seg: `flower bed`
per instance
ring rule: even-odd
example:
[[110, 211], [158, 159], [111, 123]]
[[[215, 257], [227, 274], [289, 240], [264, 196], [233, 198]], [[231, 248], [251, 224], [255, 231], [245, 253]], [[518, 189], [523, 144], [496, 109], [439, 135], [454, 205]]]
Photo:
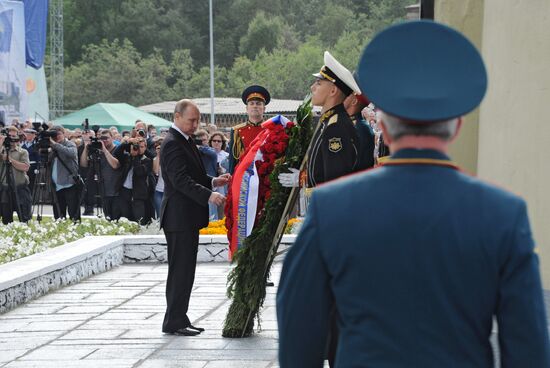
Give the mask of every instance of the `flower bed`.
[[136, 223], [121, 218], [118, 222], [110, 222], [104, 219], [84, 219], [79, 223], [74, 223], [70, 220], [61, 220], [57, 221], [47, 218], [40, 223], [34, 220], [29, 222], [28, 224], [16, 222], [11, 223], [7, 225], [0, 226], [0, 264], [6, 263], [33, 254], [67, 243], [74, 241], [87, 236], [137, 234], [140, 230], [140, 226]]

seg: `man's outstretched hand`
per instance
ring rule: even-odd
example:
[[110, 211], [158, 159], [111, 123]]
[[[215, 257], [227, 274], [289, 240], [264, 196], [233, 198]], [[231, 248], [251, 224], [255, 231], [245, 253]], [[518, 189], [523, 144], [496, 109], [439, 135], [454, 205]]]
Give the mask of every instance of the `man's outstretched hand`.
[[213, 185], [214, 187], [218, 187], [223, 186], [227, 184], [231, 181], [231, 175], [228, 173], [227, 173], [213, 179]]
[[224, 205], [226, 197], [221, 194], [217, 192], [212, 192], [210, 196], [208, 202], [218, 206], [220, 206]]

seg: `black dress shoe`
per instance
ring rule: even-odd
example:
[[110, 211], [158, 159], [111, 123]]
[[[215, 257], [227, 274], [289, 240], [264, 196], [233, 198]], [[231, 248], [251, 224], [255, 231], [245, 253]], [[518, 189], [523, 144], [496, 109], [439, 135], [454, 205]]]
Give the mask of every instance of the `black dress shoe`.
[[271, 281], [267, 281], [266, 283], [266, 287], [273, 287], [274, 285], [275, 284]]
[[189, 325], [188, 328], [192, 330], [195, 330], [200, 332], [204, 332], [205, 330], [205, 329], [200, 327], [196, 327], [192, 325]]
[[175, 331], [171, 332], [164, 332], [167, 334], [181, 336], [195, 336], [199, 334], [200, 332], [193, 330], [188, 327], [184, 328], [181, 328]]

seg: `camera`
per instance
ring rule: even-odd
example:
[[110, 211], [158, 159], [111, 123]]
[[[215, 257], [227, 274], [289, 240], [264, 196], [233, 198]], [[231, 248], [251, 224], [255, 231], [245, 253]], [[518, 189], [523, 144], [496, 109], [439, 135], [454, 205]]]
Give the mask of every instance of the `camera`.
[[13, 138], [9, 136], [8, 129], [5, 128], [0, 131], [0, 134], [4, 136], [5, 138], [4, 142], [3, 144], [6, 149], [9, 150], [11, 146], [11, 143], [19, 142], [19, 138]]
[[144, 138], [146, 137], [146, 133], [145, 130], [141, 129], [139, 129], [138, 131], [137, 129], [137, 134], [142, 137]]
[[49, 127], [46, 123], [32, 122], [33, 128], [37, 133], [37, 135], [34, 142], [38, 148], [39, 154], [47, 157], [48, 153], [48, 149], [50, 148], [50, 138], [55, 138], [57, 135], [57, 131], [48, 131]]
[[[98, 153], [102, 150], [102, 144], [97, 136], [100, 129], [100, 125], [92, 125], [91, 130], [95, 132], [94, 136], [90, 138], [90, 142], [87, 147], [88, 147], [88, 151], [90, 156], [94, 155]], [[88, 132], [90, 131], [89, 120], [86, 118], [82, 125], [84, 132]]]

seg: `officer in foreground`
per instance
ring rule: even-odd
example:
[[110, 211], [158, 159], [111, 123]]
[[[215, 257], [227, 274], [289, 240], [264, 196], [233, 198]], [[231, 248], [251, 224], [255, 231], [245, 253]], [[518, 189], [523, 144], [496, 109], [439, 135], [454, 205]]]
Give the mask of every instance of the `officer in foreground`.
[[494, 356], [489, 340], [494, 317], [497, 325], [501, 367], [550, 367], [549, 339], [536, 252], [530, 230], [525, 201], [513, 194], [462, 173], [447, 155], [449, 146], [460, 130], [463, 116], [478, 106], [486, 92], [487, 80], [484, 64], [475, 47], [461, 34], [443, 25], [427, 21], [414, 21], [393, 26], [378, 34], [366, 48], [358, 65], [358, 78], [361, 89], [382, 112], [382, 130], [393, 155], [383, 166], [317, 188], [313, 194], [307, 216], [295, 244], [286, 256], [277, 297], [280, 367], [322, 367], [329, 326], [327, 318], [332, 307], [336, 307], [340, 334], [335, 367], [494, 367]]

